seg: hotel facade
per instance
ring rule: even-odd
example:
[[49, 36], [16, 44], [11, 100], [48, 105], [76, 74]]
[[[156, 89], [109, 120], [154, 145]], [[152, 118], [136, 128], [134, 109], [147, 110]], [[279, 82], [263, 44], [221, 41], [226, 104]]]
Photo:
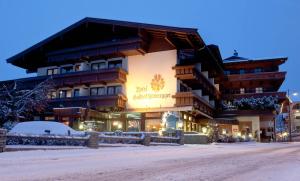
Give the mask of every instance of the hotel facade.
[[180, 119], [171, 126], [175, 129], [182, 129], [187, 132], [205, 132], [208, 125], [212, 122], [218, 126], [221, 134], [247, 134], [256, 135], [257, 141], [265, 133], [272, 132], [274, 119], [274, 109], [270, 107], [265, 108], [241, 107], [237, 106], [238, 101], [245, 98], [253, 99], [262, 98], [268, 98], [277, 104], [282, 105], [286, 100], [286, 92], [277, 92], [285, 77], [286, 72], [280, 72], [278, 67], [288, 59], [282, 58], [255, 60], [239, 57], [237, 53], [233, 56], [223, 60], [217, 45], [206, 45], [196, 29], [164, 26], [93, 18], [85, 18], [16, 55], [8, 59], [7, 62], [24, 69], [29, 73], [37, 73], [36, 77], [5, 81], [0, 82], [2, 84], [8, 84], [14, 81], [21, 82], [24, 88], [29, 88], [51, 77], [55, 84], [55, 89], [50, 91], [47, 110], [32, 117], [26, 120], [54, 120], [62, 122], [76, 129], [90, 129], [100, 131], [159, 131], [164, 127], [162, 120], [165, 114], [172, 113]]

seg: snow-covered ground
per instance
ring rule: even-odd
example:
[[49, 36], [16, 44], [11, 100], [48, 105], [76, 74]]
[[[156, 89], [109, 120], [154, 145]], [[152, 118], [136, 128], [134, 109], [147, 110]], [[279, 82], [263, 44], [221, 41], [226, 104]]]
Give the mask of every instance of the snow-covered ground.
[[251, 180], [273, 180], [296, 181], [300, 180], [300, 143], [273, 143], [269, 144], [257, 143], [240, 143], [238, 144], [189, 145], [179, 146], [152, 146], [148, 147], [142, 146], [128, 147], [104, 147], [97, 149], [44, 150], [36, 151], [8, 152], [0, 153], [0, 181], [13, 180], [227, 180], [240, 180], [244, 181]]

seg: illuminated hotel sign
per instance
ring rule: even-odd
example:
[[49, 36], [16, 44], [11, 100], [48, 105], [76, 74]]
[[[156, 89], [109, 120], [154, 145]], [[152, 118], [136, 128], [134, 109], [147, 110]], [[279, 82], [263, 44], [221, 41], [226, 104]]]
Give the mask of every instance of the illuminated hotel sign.
[[172, 97], [176, 92], [176, 82], [175, 73], [172, 68], [176, 63], [177, 54], [175, 49], [170, 51], [165, 51], [147, 54], [143, 56], [141, 55], [128, 57], [128, 73], [126, 87], [126, 93], [128, 100], [127, 104], [127, 108], [131, 109], [144, 108], [155, 108], [170, 107], [174, 107], [175, 101]]
[[133, 100], [146, 99], [166, 99], [171, 97], [171, 94], [167, 93], [161, 94], [160, 91], [161, 90], [164, 88], [164, 84], [165, 84], [164, 80], [160, 74], [155, 74], [154, 77], [151, 82], [151, 88], [154, 93], [147, 93], [149, 92], [148, 89], [149, 88], [148, 86], [140, 87], [136, 87], [136, 93], [133, 97]]

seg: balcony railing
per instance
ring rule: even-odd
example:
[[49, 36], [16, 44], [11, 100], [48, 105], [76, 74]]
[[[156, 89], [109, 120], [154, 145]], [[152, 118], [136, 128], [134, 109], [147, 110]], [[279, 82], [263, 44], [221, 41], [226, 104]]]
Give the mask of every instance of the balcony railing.
[[224, 94], [223, 97], [225, 99], [233, 99], [231, 100], [235, 99], [248, 98], [254, 97], [252, 98], [257, 98], [267, 96], [267, 97], [269, 96], [278, 97], [279, 100], [283, 100], [286, 99], [286, 92], [264, 92], [262, 93], [252, 93], [236, 94]]
[[176, 73], [175, 77], [180, 80], [184, 81], [195, 80], [195, 82], [190, 83], [196, 85], [201, 85], [201, 89], [202, 88], [206, 91], [215, 96], [218, 97], [220, 96], [220, 92], [219, 91], [211, 81], [200, 72], [196, 69], [195, 65], [189, 65], [185, 66], [175, 66], [174, 68], [176, 72]]
[[117, 69], [106, 69], [94, 71], [87, 71], [75, 72], [64, 74], [57, 74], [52, 76], [54, 81], [55, 81], [56, 86], [60, 87], [63, 86], [70, 86], [77, 85], [88, 84], [105, 83], [103, 84], [112, 83], [124, 83], [126, 82], [126, 78], [127, 72], [124, 70], [120, 68], [115, 68]]
[[206, 114], [210, 116], [213, 116], [213, 107], [204, 99], [192, 92], [177, 92], [175, 96], [173, 96], [176, 100], [175, 106], [177, 107], [192, 106], [193, 106], [194, 109]]
[[48, 102], [52, 108], [56, 107], [54, 108], [67, 107], [76, 107], [95, 108], [116, 108], [122, 110], [126, 109], [126, 104], [127, 98], [123, 94], [119, 94], [117, 95], [113, 95], [93, 96], [81, 96], [77, 97], [61, 98], [49, 99]]
[[257, 73], [241, 74], [227, 75], [227, 80], [230, 81], [239, 81], [256, 80], [264, 80], [285, 79], [286, 72], [260, 72], [262, 73]]

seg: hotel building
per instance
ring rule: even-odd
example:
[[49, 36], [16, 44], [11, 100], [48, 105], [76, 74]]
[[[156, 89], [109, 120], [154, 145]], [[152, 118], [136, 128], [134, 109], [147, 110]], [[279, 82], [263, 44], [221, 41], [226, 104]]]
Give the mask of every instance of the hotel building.
[[[220, 126], [223, 133], [230, 134], [246, 130], [254, 134], [268, 128], [269, 122], [274, 120], [273, 110], [252, 110], [224, 109], [224, 104], [230, 105], [234, 101], [241, 98], [270, 96], [277, 97], [279, 104], [286, 100], [285, 92], [277, 92], [285, 77], [285, 72], [279, 72], [279, 65], [285, 62], [288, 58], [281, 58], [257, 60], [252, 60], [241, 58], [237, 54], [223, 61], [217, 45], [206, 45], [196, 29], [164, 26], [93, 18], [85, 18], [76, 23], [8, 59], [7, 62], [24, 69], [29, 73], [37, 73], [36, 77], [17, 79], [26, 87], [31, 87], [51, 76], [56, 86], [49, 96], [48, 109], [30, 119], [43, 120], [57, 120], [77, 129], [91, 129], [99, 131], [113, 131], [117, 130], [130, 131], [157, 131], [161, 129], [161, 122], [163, 114], [167, 112], [172, 112], [178, 116], [182, 122], [175, 123], [174, 128], [200, 132], [212, 121]], [[14, 80], [0, 82], [8, 84]]]

